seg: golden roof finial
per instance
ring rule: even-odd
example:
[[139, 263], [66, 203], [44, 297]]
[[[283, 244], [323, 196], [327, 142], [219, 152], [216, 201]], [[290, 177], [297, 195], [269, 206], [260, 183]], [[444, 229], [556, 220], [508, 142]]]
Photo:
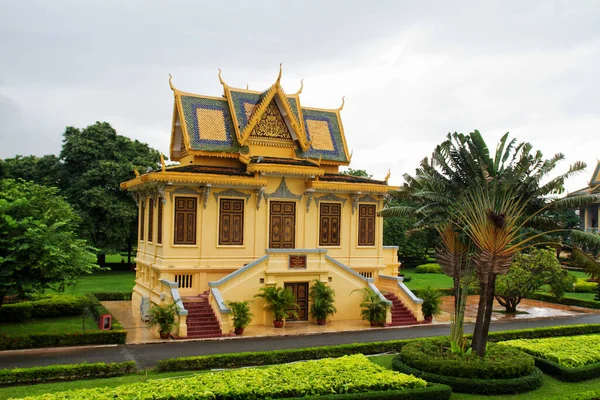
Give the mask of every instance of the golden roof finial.
[[171, 90], [176, 91], [176, 90], [172, 83], [172, 76], [169, 72], [169, 85], [171, 89]]
[[162, 172], [165, 172], [166, 170], [166, 166], [163, 154], [161, 152], [160, 156], [160, 160], [161, 164]]
[[135, 173], [136, 178], [139, 178], [140, 176], [139, 172], [135, 166], [133, 169], [134, 175]]
[[322, 165], [321, 164], [322, 159], [322, 155], [320, 155], [319, 158], [318, 162], [318, 166]]
[[391, 171], [389, 168], [388, 171], [386, 175], [384, 181], [385, 179], [386, 184], [387, 183], [391, 175]]
[[303, 87], [303, 79], [301, 79], [301, 84], [300, 88], [297, 92], [296, 95], [300, 95], [302, 93]]
[[282, 75], [282, 63], [280, 63], [279, 75], [278, 76], [276, 81], [276, 85], [280, 86], [280, 82]]
[[343, 96], [342, 99], [342, 103], [340, 107], [339, 106], [338, 111], [341, 111], [343, 109], [345, 102], [345, 96]]
[[218, 68], [219, 73], [218, 74], [219, 79], [220, 83], [224, 86], [227, 86], [225, 82], [223, 80], [221, 76], [222, 71], [220, 70], [222, 69]]

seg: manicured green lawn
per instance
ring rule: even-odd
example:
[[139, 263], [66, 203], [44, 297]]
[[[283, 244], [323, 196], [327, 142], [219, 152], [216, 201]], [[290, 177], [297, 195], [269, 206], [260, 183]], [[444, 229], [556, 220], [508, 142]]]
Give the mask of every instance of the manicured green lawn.
[[[105, 262], [108, 263], [116, 263], [127, 262], [127, 254], [125, 253], [117, 253], [115, 254], [106, 254], [105, 258]], [[132, 252], [131, 259], [132, 263], [134, 258], [136, 253]]]
[[[82, 317], [78, 316], [73, 316], [69, 317], [66, 317], [43, 319], [14, 323], [4, 323], [0, 324], [0, 333], [12, 335], [17, 335], [43, 333], [69, 333], [82, 332]], [[85, 331], [98, 330], [98, 327], [93, 317], [89, 316], [85, 320]]]
[[564, 297], [569, 298], [573, 298], [582, 300], [586, 300], [593, 301], [596, 295], [595, 293], [565, 293]]
[[450, 288], [453, 286], [452, 279], [444, 274], [418, 274], [414, 272], [414, 269], [407, 269], [409, 268], [399, 271], [407, 277], [410, 276], [411, 280], [408, 282], [406, 282], [406, 286], [410, 289], [420, 289], [424, 288], [428, 286], [432, 286], [435, 288], [443, 288], [441, 289]]
[[134, 285], [135, 275], [134, 271], [102, 271], [80, 278], [74, 286], [70, 286], [65, 289], [64, 293], [71, 294], [84, 294], [96, 292], [132, 292]]

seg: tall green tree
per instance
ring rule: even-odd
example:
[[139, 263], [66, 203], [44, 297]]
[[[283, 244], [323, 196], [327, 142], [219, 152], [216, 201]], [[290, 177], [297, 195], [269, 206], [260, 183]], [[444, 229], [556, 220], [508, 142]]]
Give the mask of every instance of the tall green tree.
[[41, 157], [33, 156], [24, 156], [18, 155], [13, 158], [8, 158], [4, 160], [4, 177], [14, 179], [22, 179], [26, 181], [32, 181], [38, 184], [62, 188], [68, 185], [68, 180], [66, 176], [62, 162], [56, 155], [46, 155]]
[[63, 188], [67, 198], [82, 217], [81, 231], [84, 237], [103, 252], [119, 251], [126, 247], [131, 251], [132, 245], [136, 240], [138, 211], [133, 199], [124, 191], [120, 190], [120, 183], [134, 177], [134, 167], [143, 172], [150, 168], [157, 169], [160, 164], [160, 153], [145, 144], [118, 134], [108, 122], [98, 122], [83, 129], [68, 127], [64, 133], [63, 147], [60, 155], [68, 178], [68, 185]]
[[[493, 155], [478, 130], [467, 135], [456, 133], [448, 135], [447, 139], [434, 150], [431, 159], [424, 158], [414, 176], [404, 175], [406, 183], [402, 189], [402, 195], [410, 202], [406, 205], [385, 210], [382, 215], [412, 215], [418, 218], [417, 225], [436, 226], [443, 232], [448, 224], [461, 234], [447, 235], [458, 240], [466, 240], [472, 244], [472, 254], [467, 258], [472, 260], [480, 283], [481, 293], [472, 347], [481, 355], [485, 353], [495, 287], [496, 275], [508, 273], [512, 258], [515, 253], [534, 243], [534, 239], [543, 241], [546, 237], [528, 230], [541, 229], [546, 232], [562, 229], [547, 215], [551, 211], [558, 211], [579, 206], [598, 200], [593, 196], [556, 200], [564, 190], [564, 180], [585, 169], [585, 163], [576, 162], [565, 172], [551, 179], [547, 177], [565, 156], [559, 153], [547, 160], [528, 143], [517, 143], [515, 139], [508, 141], [508, 134], [503, 135]], [[447, 249], [440, 252], [447, 255], [439, 260], [446, 272], [453, 277], [460, 276], [460, 271], [454, 273], [451, 268], [464, 268], [464, 263], [454, 261], [464, 258], [465, 254], [459, 253], [454, 254]]]
[[6, 296], [25, 296], [51, 288], [60, 290], [80, 276], [92, 272], [96, 267], [96, 257], [84, 239], [79, 239], [76, 232], [79, 217], [65, 199], [59, 195], [58, 189], [51, 188], [20, 180], [4, 179], [0, 181], [0, 307]]
[[347, 175], [365, 178], [372, 178], [372, 175], [367, 172], [366, 170], [360, 169], [356, 169], [348, 168], [348, 170], [342, 171], [341, 174], [343, 175]]

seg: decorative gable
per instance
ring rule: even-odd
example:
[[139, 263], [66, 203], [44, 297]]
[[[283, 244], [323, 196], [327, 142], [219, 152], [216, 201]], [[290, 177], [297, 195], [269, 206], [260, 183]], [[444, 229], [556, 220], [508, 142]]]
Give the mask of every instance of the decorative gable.
[[293, 146], [294, 145], [293, 140], [287, 125], [274, 100], [272, 100], [269, 104], [258, 122], [254, 127], [249, 136], [249, 142], [255, 141], [272, 140], [278, 143], [288, 143]]

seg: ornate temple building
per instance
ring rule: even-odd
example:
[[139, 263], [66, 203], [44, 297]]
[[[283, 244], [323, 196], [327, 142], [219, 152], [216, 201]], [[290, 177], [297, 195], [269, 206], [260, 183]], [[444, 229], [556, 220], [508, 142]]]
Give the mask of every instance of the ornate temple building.
[[398, 189], [383, 181], [340, 174], [339, 168], [351, 163], [341, 118], [342, 108], [322, 109], [303, 106], [300, 100], [302, 88], [295, 94], [286, 94], [280, 85], [281, 71], [272, 86], [261, 92], [230, 87], [219, 76], [224, 92], [221, 98], [178, 91], [169, 81], [174, 94], [174, 105], [169, 157], [180, 164], [138, 175], [120, 186], [133, 194], [139, 207], [139, 237], [136, 260], [136, 279], [133, 294], [133, 312], [146, 316], [149, 305], [175, 301], [178, 305], [179, 323], [172, 333], [177, 337], [210, 337], [230, 333], [233, 329], [227, 301], [252, 300], [253, 325], [270, 325], [273, 319], [262, 298], [254, 298], [262, 286], [275, 285], [291, 289], [299, 305], [297, 323], [314, 323], [309, 314], [308, 291], [316, 278], [335, 289], [337, 313], [329, 320], [360, 320], [361, 295], [356, 289], [369, 288], [394, 307], [388, 312], [387, 323], [399, 325], [422, 322], [421, 303], [406, 287], [398, 276], [397, 248], [383, 246], [383, 220], [377, 216], [390, 190]]
[[[600, 204], [596, 203], [597, 204], [591, 204], [581, 208], [578, 211], [581, 222], [581, 229], [591, 232], [599, 232], [600, 210]], [[600, 194], [600, 162], [599, 160], [593, 173], [590, 181], [587, 187], [576, 191], [569, 194], [569, 196]]]

